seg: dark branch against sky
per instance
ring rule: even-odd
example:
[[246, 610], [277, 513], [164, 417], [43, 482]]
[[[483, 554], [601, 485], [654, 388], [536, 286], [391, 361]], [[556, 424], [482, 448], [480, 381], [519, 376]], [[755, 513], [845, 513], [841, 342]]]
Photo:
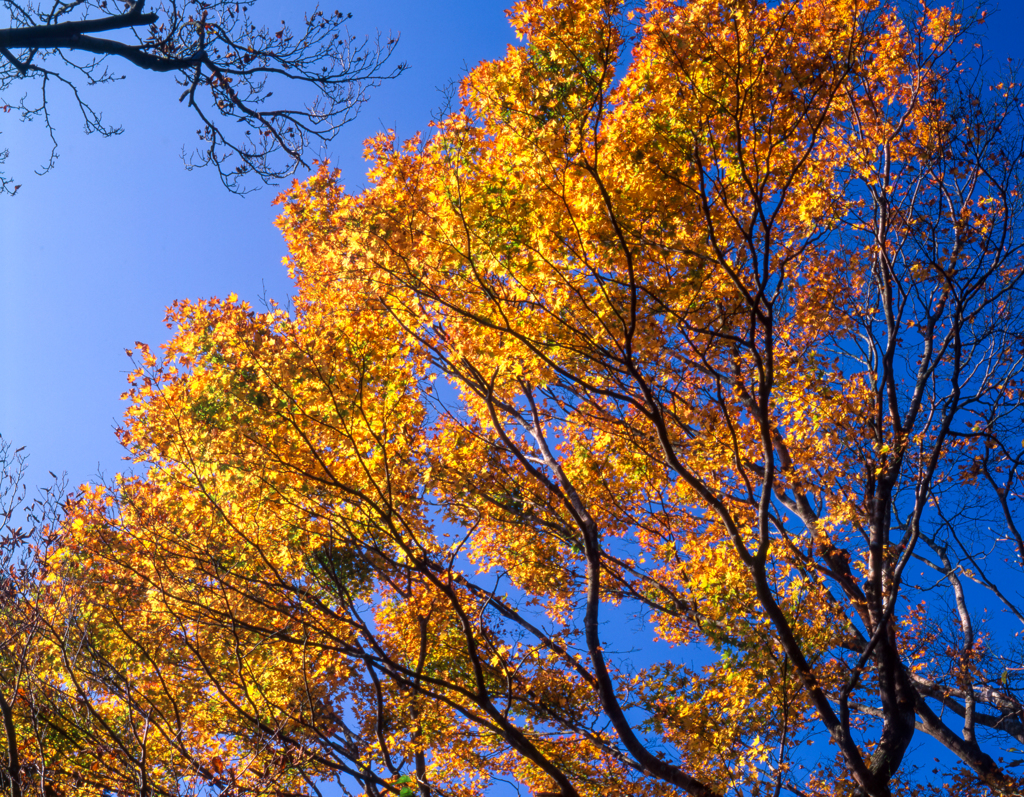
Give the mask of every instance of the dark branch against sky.
[[[212, 168], [230, 192], [247, 193], [260, 183], [273, 184], [311, 166], [308, 150], [333, 140], [343, 127], [356, 117], [374, 89], [402, 74], [407, 65], [393, 56], [398, 36], [379, 32], [356, 35], [349, 30], [350, 12], [326, 12], [316, 7], [283, 10], [252, 0], [195, 0], [122, 3], [120, 12], [106, 0], [94, 0], [56, 5], [0, 0], [0, 107], [23, 122], [35, 121], [43, 126], [52, 146], [40, 170], [47, 171], [55, 166], [59, 148], [57, 132], [63, 95], [72, 101], [88, 131], [105, 137], [120, 133], [123, 128], [103, 122], [96, 89], [134, 75], [140, 70], [167, 74], [181, 90], [177, 101], [192, 111], [199, 124], [186, 164]], [[21, 184], [0, 170], [0, 191], [15, 193]]]

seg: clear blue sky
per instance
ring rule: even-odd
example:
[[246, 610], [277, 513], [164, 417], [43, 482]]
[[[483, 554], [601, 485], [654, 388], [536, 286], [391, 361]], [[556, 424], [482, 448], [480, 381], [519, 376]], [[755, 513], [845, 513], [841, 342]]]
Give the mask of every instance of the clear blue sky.
[[[179, 90], [170, 76], [126, 70], [129, 80], [90, 92], [109, 122], [125, 125], [125, 134], [109, 140], [81, 134], [81, 123], [67, 102], [54, 101], [62, 155], [55, 171], [41, 178], [33, 175], [45, 130], [38, 124], [23, 125], [9, 116], [0, 120], [0, 147], [12, 150], [8, 168], [24, 186], [15, 198], [0, 198], [0, 434], [30, 452], [33, 482], [47, 481], [46, 471], [67, 471], [74, 485], [102, 472], [109, 476], [124, 465], [112, 430], [123, 410], [120, 398], [130, 364], [123, 351], [139, 339], [156, 347], [169, 333], [162, 323], [164, 308], [176, 298], [224, 296], [232, 292], [255, 304], [263, 293], [284, 302], [291, 289], [280, 261], [286, 252], [273, 222], [275, 189], [267, 189], [243, 199], [227, 194], [212, 171], [184, 172], [178, 155], [183, 144], [193, 146], [196, 120], [177, 100]], [[442, 98], [437, 90], [482, 59], [498, 58], [512, 38], [500, 0], [451, 0], [437, 4], [411, 0], [359, 1], [337, 7], [354, 13], [351, 32], [396, 31], [402, 35], [398, 55], [413, 67], [400, 79], [377, 90], [360, 117], [325, 152], [342, 169], [349, 188], [363, 184], [362, 140], [382, 127], [393, 127], [404, 138], [425, 127]], [[989, 45], [995, 58], [1024, 57], [1024, 0], [1001, 0], [991, 17]], [[295, 12], [306, 0], [260, 0], [264, 13]]]

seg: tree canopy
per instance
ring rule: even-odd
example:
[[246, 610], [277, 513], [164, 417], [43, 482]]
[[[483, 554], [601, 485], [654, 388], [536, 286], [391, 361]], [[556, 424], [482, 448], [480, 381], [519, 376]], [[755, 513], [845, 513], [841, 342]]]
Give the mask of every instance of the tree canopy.
[[[67, 2], [0, 0], [0, 81], [0, 111], [19, 114], [23, 121], [41, 119], [53, 144], [43, 172], [54, 166], [57, 152], [52, 103], [54, 94], [67, 94], [80, 113], [87, 132], [108, 136], [121, 132], [120, 126], [106, 122], [89, 97], [88, 87], [124, 79], [118, 70], [126, 64], [139, 69], [172, 74], [179, 88], [177, 100], [194, 110], [200, 122], [198, 146], [190, 153], [183, 149], [186, 166], [214, 166], [228, 190], [241, 193], [251, 189], [246, 175], [270, 183], [291, 175], [299, 164], [308, 167], [305, 153], [312, 142], [330, 141], [366, 100], [369, 89], [405, 70], [405, 64], [388, 65], [397, 39], [358, 39], [345, 27], [352, 14], [313, 9], [295, 30], [284, 21], [277, 26], [258, 25], [251, 14], [257, 0], [160, 0], [147, 6], [146, 0], [74, 0]], [[16, 192], [13, 178], [0, 174], [0, 191]], [[0, 165], [9, 153], [1, 150]]]
[[[523, 43], [467, 75], [456, 106], [424, 136], [401, 142], [387, 132], [368, 142], [370, 188], [348, 194], [328, 166], [282, 198], [294, 307], [257, 311], [235, 298], [177, 302], [168, 313], [174, 337], [158, 355], [139, 344], [121, 439], [140, 469], [73, 501], [55, 539], [37, 543], [37, 575], [16, 588], [27, 613], [9, 629], [1, 690], [12, 708], [6, 736], [12, 783], [70, 794], [299, 794], [333, 778], [347, 794], [471, 797], [512, 784], [535, 795], [897, 795], [1021, 793], [1021, 762], [1006, 758], [1024, 738], [1020, 527], [1024, 360], [1020, 86], [982, 73], [969, 42], [980, 21], [963, 9], [880, 0], [523, 1], [509, 15]], [[935, 770], [907, 752], [924, 738], [944, 751]]]

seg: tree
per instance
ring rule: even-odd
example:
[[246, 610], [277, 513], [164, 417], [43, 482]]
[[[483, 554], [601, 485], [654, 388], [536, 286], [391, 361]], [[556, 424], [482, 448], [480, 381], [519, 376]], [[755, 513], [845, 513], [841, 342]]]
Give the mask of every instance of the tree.
[[0, 762], [0, 781], [5, 795], [24, 797], [31, 783], [46, 784], [48, 774], [37, 766], [41, 758], [32, 755], [31, 750], [66, 747], [75, 737], [55, 738], [50, 726], [55, 719], [76, 709], [59, 691], [40, 689], [40, 675], [44, 680], [54, 672], [54, 656], [62, 650], [53, 640], [69, 640], [47, 627], [47, 617], [68, 616], [68, 612], [42, 611], [43, 606], [55, 600], [74, 600], [74, 594], [53, 584], [41, 590], [39, 583], [48, 570], [47, 552], [55, 549], [62, 517], [61, 505], [68, 496], [66, 481], [54, 476], [54, 482], [29, 500], [26, 482], [27, 456], [0, 436]]
[[[403, 72], [406, 64], [388, 65], [397, 39], [357, 39], [345, 27], [352, 14], [314, 10], [295, 31], [282, 21], [278, 29], [256, 24], [250, 15], [256, 1], [212, 0], [163, 1], [146, 7], [146, 0], [78, 0], [62, 3], [1, 1], [0, 41], [0, 110], [19, 113], [23, 121], [42, 118], [53, 145], [42, 171], [47, 171], [55, 165], [57, 144], [51, 119], [50, 97], [55, 88], [68, 91], [80, 111], [87, 132], [108, 136], [122, 132], [120, 127], [106, 123], [81, 88], [125, 78], [111, 69], [126, 62], [135, 68], [173, 74], [181, 90], [178, 102], [184, 102], [200, 117], [199, 146], [185, 157], [187, 166], [214, 166], [228, 190], [245, 193], [244, 176], [252, 175], [269, 184], [292, 174], [298, 165], [307, 166], [305, 152], [313, 141], [330, 141], [366, 100], [369, 89]], [[12, 178], [0, 175], [0, 189], [12, 193], [17, 190]], [[268, 102], [277, 90], [277, 101]]]
[[[511, 18], [525, 44], [474, 70], [462, 84], [461, 102], [426, 139], [370, 141], [372, 187], [349, 195], [327, 167], [284, 197], [295, 310], [258, 312], [233, 297], [172, 306], [173, 338], [159, 357], [140, 345], [122, 441], [145, 472], [88, 492], [72, 505], [47, 571], [54, 582], [82, 584], [80, 659], [57, 662], [53, 682], [80, 679], [79, 698], [106, 724], [148, 728], [153, 751], [134, 760], [168, 794], [189, 778], [231, 793], [300, 792], [329, 777], [369, 795], [477, 795], [503, 779], [543, 795], [851, 795], [1020, 793], [1024, 780], [1003, 755], [1023, 739], [1020, 621], [1022, 414], [1021, 88], [1009, 78], [990, 87], [965, 42], [980, 20], [963, 9], [847, 0], [545, 3], [520, 2]], [[909, 751], [925, 735], [948, 751], [938, 786]], [[72, 780], [95, 746], [54, 768]], [[54, 629], [68, 624], [57, 603], [43, 612]]]

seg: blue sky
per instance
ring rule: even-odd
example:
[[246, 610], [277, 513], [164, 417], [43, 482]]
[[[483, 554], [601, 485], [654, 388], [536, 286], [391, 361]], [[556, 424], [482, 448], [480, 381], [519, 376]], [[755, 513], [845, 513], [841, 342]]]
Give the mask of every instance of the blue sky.
[[[0, 433], [17, 446], [28, 446], [33, 482], [47, 481], [47, 471], [67, 472], [73, 485], [123, 467], [113, 429], [124, 409], [119, 399], [130, 364], [123, 351], [139, 340], [155, 346], [167, 339], [163, 309], [176, 298], [237, 295], [255, 304], [263, 294], [284, 302], [291, 291], [281, 260], [286, 251], [273, 222], [275, 189], [268, 188], [243, 199], [227, 194], [212, 171], [185, 172], [179, 157], [182, 145], [193, 146], [197, 124], [191, 112], [176, 101], [179, 91], [171, 77], [126, 69], [129, 80], [90, 91], [107, 122], [124, 125], [124, 134], [108, 140], [82, 134], [80, 120], [64, 97], [54, 100], [61, 155], [55, 171], [40, 178], [31, 173], [43, 158], [42, 125], [18, 123], [13, 114], [0, 120], [0, 147], [12, 150], [7, 168], [24, 186], [15, 198], [0, 198]], [[342, 171], [350, 189], [363, 185], [362, 140], [388, 126], [404, 138], [424, 128], [443, 99], [438, 90], [482, 59], [500, 58], [512, 37], [501, 0], [451, 0], [446, 3], [360, 0], [338, 7], [354, 13], [351, 32], [393, 31], [402, 34], [397, 56], [412, 66], [401, 78], [376, 90], [361, 114], [324, 152]], [[1024, 0], [1002, 0], [990, 17], [988, 44], [995, 60], [1024, 56]], [[306, 4], [298, 0], [260, 0], [264, 14], [293, 13]]]

